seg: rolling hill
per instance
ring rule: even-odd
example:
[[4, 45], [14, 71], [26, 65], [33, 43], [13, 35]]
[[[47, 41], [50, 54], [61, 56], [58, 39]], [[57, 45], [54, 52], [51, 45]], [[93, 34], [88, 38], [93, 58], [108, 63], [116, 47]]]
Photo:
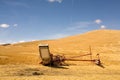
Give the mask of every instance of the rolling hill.
[[110, 61], [118, 60], [116, 62], [120, 61], [119, 56], [120, 58], [120, 39], [119, 34], [120, 36], [120, 30], [95, 30], [83, 34], [71, 36], [59, 39], [53, 40], [45, 40], [39, 41], [27, 42], [15, 44], [13, 44], [6, 46], [0, 46], [0, 64], [4, 64], [13, 63], [11, 64], [17, 63], [34, 64], [38, 64], [39, 60], [39, 56], [38, 47], [39, 44], [49, 44], [51, 53], [56, 54], [63, 54], [67, 56], [68, 55], [77, 55], [84, 54], [89, 52], [89, 46], [91, 46], [92, 47], [93, 57], [95, 57], [96, 53], [100, 53], [103, 60], [105, 61], [105, 60], [109, 62]]
[[[120, 39], [119, 34], [120, 36], [120, 30], [95, 30], [82, 34], [80, 34], [63, 38], [54, 40], [44, 40], [28, 42], [13, 44], [1, 45], [0, 48], [0, 80], [46, 80], [59, 80], [57, 79], [64, 80], [81, 80], [79, 79], [86, 80], [103, 80], [101, 79], [110, 80], [120, 80]], [[80, 55], [84, 54], [89, 53], [89, 46], [91, 46], [92, 50], [93, 57], [94, 59], [96, 58], [96, 54], [99, 53], [100, 55], [100, 57], [103, 67], [97, 66], [94, 64], [90, 62], [83, 62], [65, 61], [71, 66], [66, 66], [59, 68], [54, 68], [43, 66], [39, 64], [40, 60], [39, 54], [39, 50], [38, 45], [40, 44], [49, 44], [50, 50], [51, 53], [56, 54], [60, 54], [60, 55], [64, 54], [66, 58]], [[89, 55], [85, 57], [77, 57], [80, 59], [90, 59]], [[40, 74], [38, 75], [34, 75], [35, 73]]]

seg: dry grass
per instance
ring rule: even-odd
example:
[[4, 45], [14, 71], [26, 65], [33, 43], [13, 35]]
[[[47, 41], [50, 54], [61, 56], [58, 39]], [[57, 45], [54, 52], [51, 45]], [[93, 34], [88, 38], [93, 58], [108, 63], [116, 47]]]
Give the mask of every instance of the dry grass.
[[[20, 79], [23, 80], [31, 80], [35, 79], [36, 80], [36, 79], [43, 80], [54, 80], [52, 79], [56, 80], [60, 79], [65, 80], [81, 80], [79, 79], [86, 80], [99, 80], [103, 79], [108, 80], [119, 80], [120, 78], [120, 74], [119, 70], [120, 71], [119, 67], [120, 65], [116, 66], [114, 65], [108, 66], [104, 66], [107, 68], [104, 68], [104, 69], [94, 65], [71, 65], [65, 68], [54, 68], [41, 66], [35, 65], [3, 65], [1, 66], [0, 67], [0, 80], [4, 80], [6, 79], [13, 80], [17, 80], [15, 79], [20, 80]], [[39, 75], [33, 75], [34, 72], [37, 72], [41, 74]]]
[[[120, 63], [120, 39], [119, 34], [120, 36], [120, 31], [118, 30], [97, 30], [95, 31], [90, 32], [80, 35], [78, 35], [60, 39], [54, 40], [37, 41], [24, 43], [11, 45], [5, 46], [0, 46], [0, 80], [46, 80], [103, 80], [101, 79], [108, 80], [120, 80]], [[99, 53], [100, 53], [100, 55], [104, 68], [97, 66], [90, 62], [66, 62], [67, 63], [71, 65], [59, 68], [55, 68], [47, 67], [40, 65], [39, 64], [40, 60], [39, 57], [38, 46], [39, 44], [43, 44], [45, 43], [49, 44], [50, 48], [50, 51], [55, 54], [63, 54], [67, 57], [70, 57], [79, 55], [84, 54], [89, 52], [89, 45], [93, 46], [92, 47], [93, 58], [96, 58], [96, 54]], [[89, 59], [89, 55], [88, 57], [81, 57], [81, 59]], [[36, 72], [40, 74], [39, 75], [35, 75], [32, 73]]]

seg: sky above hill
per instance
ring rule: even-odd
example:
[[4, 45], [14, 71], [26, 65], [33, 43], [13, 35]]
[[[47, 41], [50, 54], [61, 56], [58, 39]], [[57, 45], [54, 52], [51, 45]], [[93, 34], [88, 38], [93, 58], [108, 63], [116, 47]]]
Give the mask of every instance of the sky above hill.
[[99, 29], [115, 29], [119, 30], [120, 28], [120, 0], [0, 0], [0, 43], [9, 43], [18, 42], [31, 41], [38, 40], [53, 39], [60, 38], [72, 35], [79, 34], [89, 31]]

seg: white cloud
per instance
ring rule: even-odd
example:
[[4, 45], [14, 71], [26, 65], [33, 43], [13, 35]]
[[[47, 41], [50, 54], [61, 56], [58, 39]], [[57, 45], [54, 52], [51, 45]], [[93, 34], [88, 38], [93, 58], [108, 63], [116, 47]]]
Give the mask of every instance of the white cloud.
[[26, 41], [22, 40], [17, 43], [22, 43]]
[[0, 45], [5, 44], [5, 43], [0, 42]]
[[16, 44], [18, 42], [12, 42], [12, 44]]
[[17, 24], [13, 24], [14, 27], [17, 27], [19, 25]]
[[47, 1], [52, 3], [55, 2], [62, 3], [63, 0], [49, 0]]
[[30, 40], [33, 41], [38, 41], [36, 40]]
[[0, 27], [3, 28], [7, 28], [11, 25], [7, 24], [0, 24]]
[[95, 23], [98, 24], [102, 23], [102, 20], [98, 19], [97, 20], [96, 18]]
[[105, 25], [101, 25], [100, 27], [101, 29], [105, 29], [107, 27]]

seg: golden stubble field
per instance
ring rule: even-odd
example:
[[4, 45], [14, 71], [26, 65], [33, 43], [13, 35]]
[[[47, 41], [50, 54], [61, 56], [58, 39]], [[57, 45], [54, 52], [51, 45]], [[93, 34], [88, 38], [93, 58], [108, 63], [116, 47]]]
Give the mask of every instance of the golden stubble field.
[[[0, 46], [0, 80], [100, 80], [104, 79], [105, 80], [120, 80], [120, 39], [119, 34], [120, 36], [120, 30], [97, 30], [89, 32], [79, 35], [72, 36], [60, 39], [52, 40], [47, 40], [30, 42], [15, 44], [10, 45], [6, 46]], [[74, 56], [76, 56], [84, 54], [89, 53], [89, 46], [93, 47], [92, 48], [92, 52], [94, 60], [96, 58], [96, 54], [99, 52], [103, 67], [96, 66], [94, 63], [90, 62], [86, 62], [76, 61], [78, 62], [72, 61], [67, 61], [65, 62], [69, 64], [69, 66], [65, 66], [57, 68], [56, 68], [44, 66], [38, 63], [40, 62], [38, 46], [40, 44], [49, 44], [50, 49], [51, 53], [56, 54], [64, 55], [68, 58]], [[87, 57], [79, 57], [79, 59], [89, 59], [89, 56], [85, 56]]]

